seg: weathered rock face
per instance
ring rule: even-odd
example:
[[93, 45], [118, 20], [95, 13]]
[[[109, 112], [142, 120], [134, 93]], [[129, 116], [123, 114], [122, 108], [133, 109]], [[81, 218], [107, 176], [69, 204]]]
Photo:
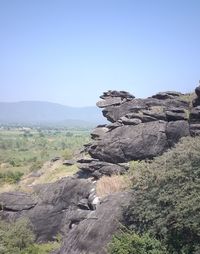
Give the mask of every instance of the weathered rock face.
[[78, 175], [82, 177], [85, 173], [86, 176], [92, 176], [96, 179], [98, 179], [103, 175], [112, 176], [110, 175], [117, 174], [124, 174], [129, 167], [126, 164], [124, 165], [110, 163], [98, 160], [98, 159], [82, 159], [78, 160], [80, 172], [79, 170]]
[[89, 180], [81, 179], [77, 179], [69, 177], [54, 183], [37, 186], [33, 195], [22, 193], [14, 192], [8, 193], [4, 193], [0, 194], [0, 205], [1, 209], [0, 214], [0, 218], [9, 220], [16, 219], [21, 217], [25, 217], [29, 218], [33, 225], [38, 241], [45, 241], [52, 240], [63, 227], [63, 219], [69, 208], [75, 211], [80, 208], [79, 203], [82, 199], [86, 199], [88, 203], [88, 207], [92, 208], [91, 200], [90, 202], [88, 199], [91, 193], [94, 192], [94, 187], [93, 183]]
[[37, 199], [26, 193], [18, 192], [11, 192], [9, 193], [4, 193], [0, 194], [0, 210], [7, 211], [15, 212], [20, 211], [28, 210], [33, 208], [37, 203]]
[[[103, 114], [111, 124], [105, 125], [103, 127], [99, 126], [93, 131], [91, 136], [94, 141], [87, 148], [87, 150], [92, 157], [104, 162], [115, 163], [120, 163], [135, 160], [150, 158], [161, 154], [175, 144], [182, 137], [190, 135], [199, 132], [198, 125], [193, 126], [190, 124], [194, 121], [196, 125], [200, 118], [200, 108], [198, 107], [190, 108], [190, 102], [184, 99], [184, 95], [177, 92], [162, 92], [146, 99], [138, 99], [125, 92], [110, 91], [100, 96], [103, 100], [97, 103], [97, 106], [104, 107]], [[116, 103], [110, 103], [115, 100], [116, 98]], [[196, 89], [198, 95], [200, 90]]]
[[66, 216], [65, 226], [65, 236], [63, 245], [59, 253], [62, 254], [84, 254], [88, 253], [93, 254], [105, 254], [107, 253], [106, 249], [107, 245], [111, 239], [113, 234], [120, 228], [120, 221], [122, 217], [122, 211], [123, 207], [128, 206], [130, 199], [130, 193], [119, 193], [117, 194], [111, 195], [103, 199], [101, 204], [97, 208], [96, 210], [88, 214], [86, 218], [79, 223], [71, 227], [68, 221], [69, 215]]
[[147, 123], [142, 123], [138, 125], [124, 125], [121, 127], [117, 128], [112, 131], [105, 134], [103, 139], [99, 141], [96, 145], [91, 146], [89, 151], [93, 158], [97, 158], [101, 160], [106, 161], [113, 163], [126, 162], [135, 159], [140, 159], [151, 158], [165, 151], [168, 147], [166, 132], [166, 123], [162, 121], [154, 121]]

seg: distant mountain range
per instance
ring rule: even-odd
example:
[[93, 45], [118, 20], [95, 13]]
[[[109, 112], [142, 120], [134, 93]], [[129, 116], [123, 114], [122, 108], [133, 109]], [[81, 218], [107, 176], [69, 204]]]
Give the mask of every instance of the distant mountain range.
[[50, 125], [69, 126], [74, 127], [81, 126], [79, 127], [88, 126], [93, 126], [99, 124], [105, 123], [105, 120], [102, 115], [101, 111], [96, 107], [71, 107], [55, 103], [39, 101], [23, 101], [21, 102], [15, 102], [11, 103], [5, 102], [0, 102], [0, 124], [27, 124]]

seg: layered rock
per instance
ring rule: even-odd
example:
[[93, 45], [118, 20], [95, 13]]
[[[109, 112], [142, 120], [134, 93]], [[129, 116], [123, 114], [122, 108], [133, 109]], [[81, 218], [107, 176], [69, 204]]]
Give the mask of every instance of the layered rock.
[[133, 160], [139, 160], [148, 158], [152, 158], [161, 154], [175, 144], [182, 137], [190, 135], [190, 123], [189, 119], [191, 114], [193, 119], [198, 118], [199, 120], [198, 108], [193, 108], [190, 115], [190, 102], [184, 99], [184, 95], [177, 92], [162, 92], [145, 99], [138, 99], [128, 93], [113, 91], [109, 91], [101, 96], [102, 100], [96, 104], [103, 109], [103, 114], [111, 123], [103, 126], [99, 126], [92, 132], [91, 136], [94, 141], [86, 148], [92, 158], [102, 161], [116, 164]]
[[114, 174], [124, 174], [129, 167], [128, 168], [128, 164], [116, 164], [110, 163], [96, 159], [92, 159], [88, 158], [90, 159], [81, 159], [77, 161], [79, 163], [79, 167], [80, 171], [76, 174], [81, 177], [83, 177], [84, 174], [86, 178], [91, 176], [95, 178], [95, 179], [99, 179], [102, 175], [105, 175], [110, 176]]

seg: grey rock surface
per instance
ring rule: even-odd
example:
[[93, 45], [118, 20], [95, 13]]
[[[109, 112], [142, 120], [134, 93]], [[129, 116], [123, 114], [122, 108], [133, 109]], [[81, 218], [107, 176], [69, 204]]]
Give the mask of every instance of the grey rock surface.
[[100, 108], [102, 108], [114, 105], [120, 105], [122, 102], [122, 98], [120, 97], [110, 97], [112, 98], [108, 98], [97, 102], [96, 105]]
[[0, 195], [0, 201], [1, 207], [0, 218], [8, 220], [15, 219], [22, 217], [25, 217], [29, 219], [33, 225], [34, 230], [38, 241], [46, 241], [53, 240], [59, 231], [60, 232], [63, 226], [63, 219], [67, 210], [71, 207], [74, 207], [74, 210], [78, 209], [80, 201], [88, 198], [91, 192], [93, 185], [90, 180], [81, 179], [77, 179], [70, 177], [68, 177], [54, 183], [40, 185], [36, 186], [35, 192], [31, 195], [23, 193], [14, 192], [8, 193], [4, 193]]
[[[82, 171], [86, 172], [88, 176], [92, 176], [96, 179], [98, 179], [103, 175], [111, 176], [113, 174], [124, 174], [127, 170], [129, 168], [120, 165], [114, 164], [96, 159], [92, 160], [93, 159], [86, 161], [79, 164], [79, 169]], [[80, 160], [79, 161], [80, 163]]]
[[28, 210], [34, 207], [37, 203], [38, 202], [37, 199], [26, 193], [20, 192], [6, 192], [0, 194], [0, 210], [3, 211], [14, 211], [12, 212], [19, 211]]
[[[123, 206], [127, 206], [130, 199], [130, 193], [126, 192], [113, 194], [101, 199], [97, 196], [95, 182], [104, 175], [110, 176], [114, 174], [124, 174], [129, 168], [126, 162], [133, 160], [151, 159], [156, 156], [160, 155], [178, 142], [180, 138], [191, 135], [193, 136], [200, 135], [200, 104], [198, 104], [200, 99], [200, 87], [197, 87], [195, 91], [197, 96], [195, 104], [183, 99], [182, 94], [177, 92], [162, 92], [146, 99], [137, 99], [132, 95], [124, 91], [111, 91], [106, 92], [100, 97], [103, 100], [96, 104], [103, 109], [103, 114], [111, 123], [107, 125], [103, 125], [97, 126], [91, 134], [92, 141], [85, 146], [85, 151], [90, 153], [91, 158], [84, 157], [78, 160], [80, 171], [73, 177], [68, 177], [54, 183], [35, 186], [33, 195], [19, 192], [4, 193], [0, 194], [0, 219], [11, 220], [23, 217], [29, 218], [33, 225], [38, 242], [53, 240], [59, 231], [64, 235], [62, 247], [56, 254], [105, 254], [108, 243], [115, 232], [119, 229]], [[66, 164], [72, 162], [66, 160]]]
[[151, 158], [164, 152], [169, 147], [167, 142], [166, 129], [166, 122], [160, 121], [153, 121], [155, 122], [144, 123], [135, 126], [130, 125], [126, 125], [117, 128], [110, 132], [105, 134], [102, 140], [98, 141], [95, 145], [90, 147], [89, 152], [91, 156], [100, 160], [109, 162], [114, 163], [124, 162], [132, 160], [136, 160], [140, 159]]
[[[63, 245], [59, 253], [62, 254], [96, 254], [107, 254], [107, 245], [111, 239], [113, 234], [120, 228], [120, 221], [122, 217], [122, 213], [123, 207], [128, 206], [130, 199], [130, 193], [118, 193], [105, 197], [95, 211], [89, 213], [87, 217], [83, 220], [78, 223], [73, 227], [69, 229], [69, 226], [65, 230], [65, 235]], [[67, 222], [66, 225], [69, 225]]]

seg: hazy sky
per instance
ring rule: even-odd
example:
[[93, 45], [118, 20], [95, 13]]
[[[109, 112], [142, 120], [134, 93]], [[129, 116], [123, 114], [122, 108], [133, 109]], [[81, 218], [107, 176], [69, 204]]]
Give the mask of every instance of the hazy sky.
[[0, 0], [0, 101], [42, 100], [61, 103], [66, 105], [77, 106], [94, 105], [103, 91], [111, 89], [128, 91], [139, 97], [149, 96], [159, 91], [174, 90], [185, 92], [192, 91], [200, 78], [200, 0], [189, 0]]

